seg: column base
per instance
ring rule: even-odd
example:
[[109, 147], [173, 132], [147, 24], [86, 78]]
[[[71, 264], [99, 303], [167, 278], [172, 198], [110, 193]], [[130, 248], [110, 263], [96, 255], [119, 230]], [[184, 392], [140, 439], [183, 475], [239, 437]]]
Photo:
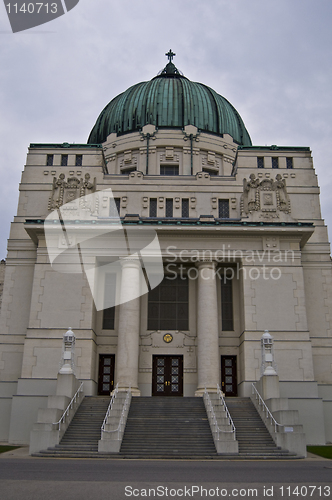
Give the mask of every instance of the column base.
[[[137, 388], [131, 388], [131, 393], [133, 397], [140, 396], [141, 396], [141, 391]], [[128, 392], [129, 387], [119, 387], [117, 392], [124, 393]]]
[[[204, 395], [205, 389], [206, 388], [197, 388], [197, 390], [195, 392], [195, 397], [202, 397]], [[208, 393], [217, 393], [217, 388], [215, 387], [207, 387], [206, 389]]]

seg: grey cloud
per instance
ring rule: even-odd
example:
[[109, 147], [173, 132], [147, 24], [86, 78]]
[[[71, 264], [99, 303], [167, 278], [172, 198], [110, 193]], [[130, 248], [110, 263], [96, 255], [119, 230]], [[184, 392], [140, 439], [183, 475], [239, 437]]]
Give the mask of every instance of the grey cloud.
[[332, 7], [329, 1], [298, 0], [273, 2], [262, 0], [209, 0], [205, 2], [194, 0], [123, 0], [119, 2], [107, 0], [80, 1], [75, 8], [51, 23], [24, 33], [9, 34], [10, 27], [4, 11], [0, 21], [0, 62], [2, 70], [0, 101], [1, 115], [0, 125], [1, 223], [0, 258], [4, 258], [9, 226], [17, 209], [18, 185], [29, 142], [85, 142], [100, 111], [115, 96], [137, 82], [152, 78], [166, 63], [165, 54], [171, 47], [176, 54], [175, 63], [189, 79], [205, 83], [227, 98], [239, 111], [255, 144], [301, 145], [311, 147], [322, 193], [321, 198], [323, 216], [332, 228], [332, 202], [330, 198], [332, 175], [329, 163], [329, 140], [331, 136], [332, 80], [331, 56], [332, 46], [332, 33], [330, 26]]

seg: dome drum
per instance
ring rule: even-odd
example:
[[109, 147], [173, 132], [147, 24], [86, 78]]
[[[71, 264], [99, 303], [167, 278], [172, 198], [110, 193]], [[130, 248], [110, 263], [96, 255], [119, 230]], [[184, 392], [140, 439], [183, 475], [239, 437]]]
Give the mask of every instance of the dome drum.
[[[163, 175], [164, 167], [173, 167], [177, 173], [176, 175], [194, 176], [203, 171], [213, 176], [231, 176], [238, 146], [227, 133], [222, 137], [204, 132], [197, 134], [197, 128], [191, 125], [185, 127], [185, 130], [173, 129], [156, 129], [151, 125], [146, 125], [141, 132], [135, 132], [119, 135], [111, 133], [103, 144], [103, 151], [108, 173], [112, 175], [127, 174], [135, 170], [151, 176], [156, 175]], [[149, 133], [149, 142], [147, 137]]]

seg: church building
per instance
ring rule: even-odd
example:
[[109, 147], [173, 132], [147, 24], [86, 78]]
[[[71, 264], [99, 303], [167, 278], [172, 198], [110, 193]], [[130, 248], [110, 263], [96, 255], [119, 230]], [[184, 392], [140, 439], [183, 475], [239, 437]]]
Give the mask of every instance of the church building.
[[217, 384], [228, 397], [251, 396], [252, 384], [261, 378], [261, 337], [267, 329], [273, 338], [275, 369], [279, 377], [281, 396], [289, 400], [289, 408], [298, 411], [308, 444], [332, 443], [332, 299], [330, 246], [320, 207], [318, 183], [309, 147], [254, 146], [240, 114], [224, 97], [204, 84], [191, 81], [175, 67], [171, 50], [166, 67], [151, 80], [133, 85], [108, 103], [99, 115], [86, 144], [30, 144], [20, 186], [18, 209], [11, 227], [6, 263], [0, 322], [0, 440], [15, 444], [27, 444], [39, 408], [46, 408], [47, 398], [55, 394], [64, 333], [71, 327], [75, 336], [75, 376], [84, 383], [84, 395], [110, 395], [116, 385], [125, 392], [130, 386], [133, 396], [202, 397], [204, 390], [217, 391]]

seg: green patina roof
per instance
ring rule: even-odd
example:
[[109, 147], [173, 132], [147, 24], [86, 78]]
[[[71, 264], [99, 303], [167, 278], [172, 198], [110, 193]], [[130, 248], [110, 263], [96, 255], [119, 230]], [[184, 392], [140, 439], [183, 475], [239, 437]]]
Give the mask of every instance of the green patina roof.
[[170, 60], [170, 61], [159, 75], [147, 82], [138, 83], [116, 97], [104, 108], [90, 134], [87, 144], [96, 144], [104, 142], [110, 133], [123, 134], [140, 130], [145, 124], [152, 124], [159, 128], [183, 128], [187, 125], [194, 125], [201, 131], [220, 135], [228, 134], [239, 144], [245, 146], [251, 146], [251, 139], [239, 114], [236, 110], [226, 99], [204, 84], [193, 82], [182, 75]]

